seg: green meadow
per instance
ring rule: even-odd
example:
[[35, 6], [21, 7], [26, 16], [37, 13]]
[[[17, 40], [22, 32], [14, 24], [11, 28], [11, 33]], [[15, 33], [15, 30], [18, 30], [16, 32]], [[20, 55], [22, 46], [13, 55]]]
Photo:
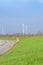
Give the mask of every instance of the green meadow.
[[12, 37], [3, 37], [5, 38], [1, 37], [0, 36], [0, 40], [14, 40], [16, 38]]
[[[43, 65], [43, 36], [34, 36], [32, 37], [22, 37], [18, 38], [20, 39], [20, 42], [14, 45], [14, 47], [3, 55], [1, 56], [0, 57], [0, 65]], [[14, 38], [9, 38], [10, 40]], [[4, 39], [5, 41], [5, 38]]]

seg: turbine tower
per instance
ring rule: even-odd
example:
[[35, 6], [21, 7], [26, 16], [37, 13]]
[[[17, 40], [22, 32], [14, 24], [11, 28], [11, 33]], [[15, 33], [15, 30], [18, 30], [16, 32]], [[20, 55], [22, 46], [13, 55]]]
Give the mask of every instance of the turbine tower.
[[26, 24], [26, 36], [28, 33], [28, 26]]
[[22, 24], [23, 34], [24, 36], [24, 24]]
[[4, 27], [2, 23], [2, 36], [4, 33]]

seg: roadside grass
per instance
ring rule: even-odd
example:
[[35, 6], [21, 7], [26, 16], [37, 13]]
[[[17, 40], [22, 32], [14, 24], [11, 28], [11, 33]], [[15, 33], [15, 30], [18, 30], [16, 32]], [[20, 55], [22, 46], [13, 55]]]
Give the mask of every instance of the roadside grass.
[[[20, 38], [20, 42], [17, 44], [10, 50], [4, 54], [5, 55], [0, 56], [0, 65], [43, 65], [43, 36], [35, 36], [31, 37], [22, 37]], [[12, 39], [12, 38], [11, 37], [11, 39]]]
[[0, 36], [0, 40], [14, 40], [16, 38], [12, 37], [3, 37], [5, 38], [1, 37]]

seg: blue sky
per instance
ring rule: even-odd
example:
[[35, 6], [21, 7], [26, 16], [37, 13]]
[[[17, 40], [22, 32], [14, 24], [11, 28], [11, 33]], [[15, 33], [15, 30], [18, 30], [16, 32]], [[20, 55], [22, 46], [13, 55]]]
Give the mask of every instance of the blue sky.
[[28, 32], [31, 33], [37, 33], [39, 31], [43, 32], [43, 0], [0, 0], [0, 34], [2, 31], [1, 32], [2, 24], [3, 24], [4, 29], [4, 33], [13, 33], [22, 32], [22, 25], [24, 22], [25, 26], [27, 23], [28, 27]]

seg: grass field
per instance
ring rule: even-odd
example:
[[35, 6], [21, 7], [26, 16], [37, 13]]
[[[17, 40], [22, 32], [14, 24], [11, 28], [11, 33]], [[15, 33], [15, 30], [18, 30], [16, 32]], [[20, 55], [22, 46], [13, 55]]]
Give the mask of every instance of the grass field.
[[12, 37], [7, 38], [9, 37], [3, 38], [1, 36], [0, 40], [14, 40], [16, 38]]
[[[43, 36], [35, 36], [37, 37], [33, 36], [35, 37], [24, 37], [26, 38], [22, 37], [20, 38], [20, 42], [14, 46], [11, 50], [5, 53], [4, 55], [0, 56], [0, 65], [43, 65]], [[4, 40], [5, 40], [5, 39], [4, 38]]]

